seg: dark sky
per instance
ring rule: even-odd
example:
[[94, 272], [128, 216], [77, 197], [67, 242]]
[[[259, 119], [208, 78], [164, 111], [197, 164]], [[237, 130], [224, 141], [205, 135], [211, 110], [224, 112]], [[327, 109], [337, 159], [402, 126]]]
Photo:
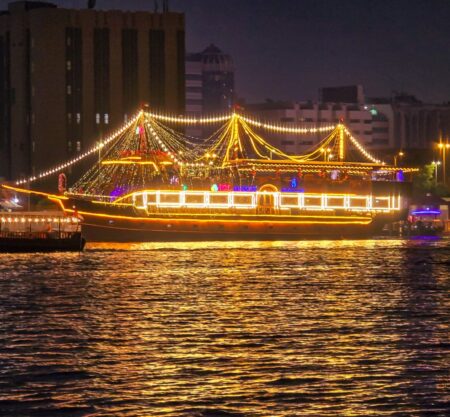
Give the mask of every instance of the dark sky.
[[[427, 102], [439, 102], [450, 101], [450, 0], [170, 0], [170, 9], [186, 13], [186, 51], [200, 51], [212, 42], [233, 56], [236, 70], [236, 87], [239, 96], [251, 101], [258, 101], [266, 98], [303, 100], [316, 99], [318, 87], [362, 83], [368, 96], [389, 96], [393, 90], [408, 92]], [[153, 10], [154, 0], [98, 0], [97, 8], [112, 8]], [[87, 1], [61, 0], [55, 2], [66, 7], [84, 7]]]

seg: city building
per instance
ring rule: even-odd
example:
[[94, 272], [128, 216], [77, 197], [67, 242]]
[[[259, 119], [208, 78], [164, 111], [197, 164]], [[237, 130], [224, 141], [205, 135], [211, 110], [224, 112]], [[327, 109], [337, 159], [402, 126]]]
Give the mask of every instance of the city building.
[[[353, 134], [371, 152], [392, 163], [400, 151], [404, 151], [405, 159], [415, 163], [426, 163], [432, 156], [438, 142], [450, 137], [450, 104], [425, 104], [411, 96], [399, 93], [390, 98], [365, 98], [362, 86], [325, 88], [319, 90], [320, 99], [334, 99], [340, 101], [296, 102], [282, 102], [269, 100], [264, 103], [250, 104], [244, 105], [245, 109], [259, 119], [277, 123], [301, 124], [306, 127], [329, 123], [335, 124], [342, 120]], [[299, 154], [318, 143], [323, 137], [319, 135], [305, 136], [279, 134], [270, 136], [275, 144], [288, 153]]]
[[153, 109], [179, 113], [184, 112], [185, 96], [185, 46], [184, 15], [163, 9], [163, 13], [64, 9], [47, 2], [19, 1], [10, 3], [7, 10], [0, 13], [0, 176], [15, 179], [33, 174], [86, 150], [133, 115], [143, 103], [147, 103]]
[[191, 53], [186, 56], [186, 112], [191, 115], [194, 115], [229, 112], [234, 104], [234, 67], [232, 59], [229, 55], [224, 53], [214, 45], [212, 44], [200, 53]]
[[413, 96], [404, 94], [400, 94], [389, 98], [368, 98], [367, 101], [372, 108], [389, 119], [391, 127], [390, 132], [394, 147], [398, 149], [429, 149], [440, 140], [441, 137], [448, 137], [450, 132], [450, 104], [426, 104], [418, 100]]
[[[268, 101], [264, 103], [245, 105], [245, 110], [261, 120], [284, 124], [301, 125], [305, 127], [314, 127], [318, 125], [337, 124], [342, 120], [353, 134], [368, 149], [376, 153], [381, 150], [388, 149], [393, 146], [393, 140], [389, 133], [389, 119], [374, 108], [370, 106], [351, 103], [321, 103], [308, 101], [304, 102], [280, 102]], [[295, 154], [300, 154], [317, 144], [324, 138], [323, 134], [306, 135], [270, 134], [273, 144], [288, 153]]]

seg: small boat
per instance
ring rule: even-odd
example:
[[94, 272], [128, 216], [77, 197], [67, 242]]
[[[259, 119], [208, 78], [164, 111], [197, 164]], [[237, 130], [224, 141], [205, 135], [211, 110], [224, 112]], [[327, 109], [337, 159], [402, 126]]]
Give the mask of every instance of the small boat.
[[78, 218], [65, 216], [59, 212], [42, 212], [16, 212], [0, 213], [0, 252], [43, 252], [66, 251], [83, 251], [86, 241], [82, 235], [80, 223]]
[[59, 234], [58, 233], [36, 232], [0, 232], [0, 252], [45, 252], [68, 251], [83, 251], [86, 241], [82, 236], [81, 232], [63, 232]]

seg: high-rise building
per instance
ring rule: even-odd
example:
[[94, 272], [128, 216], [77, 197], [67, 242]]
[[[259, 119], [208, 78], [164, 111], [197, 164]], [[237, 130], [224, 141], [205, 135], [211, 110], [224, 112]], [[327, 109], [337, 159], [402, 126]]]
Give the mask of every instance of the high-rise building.
[[224, 53], [214, 45], [212, 44], [200, 53], [191, 53], [186, 56], [186, 112], [192, 115], [215, 113], [222, 113], [230, 111], [234, 103], [234, 67], [232, 59], [229, 55]]
[[185, 97], [185, 46], [184, 15], [165, 10], [161, 13], [62, 9], [48, 2], [18, 1], [9, 4], [8, 10], [0, 13], [0, 176], [13, 179], [34, 174], [49, 166], [73, 156], [91, 146], [137, 111], [140, 105], [147, 103], [154, 109], [180, 113], [184, 111]]

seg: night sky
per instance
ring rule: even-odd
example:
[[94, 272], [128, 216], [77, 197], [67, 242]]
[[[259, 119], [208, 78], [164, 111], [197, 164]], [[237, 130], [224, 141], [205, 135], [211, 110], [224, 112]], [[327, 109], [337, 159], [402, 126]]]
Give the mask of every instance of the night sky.
[[[170, 0], [170, 10], [186, 12], [186, 51], [200, 51], [212, 42], [231, 55], [235, 61], [237, 94], [250, 102], [272, 99], [317, 100], [319, 87], [358, 84], [363, 84], [367, 96], [390, 96], [392, 91], [403, 91], [415, 95], [424, 102], [439, 103], [450, 101], [450, 0], [230, 0]], [[97, 8], [108, 8], [154, 10], [154, 0], [98, 0]], [[85, 7], [88, 1], [60, 0], [54, 2], [64, 7]]]

